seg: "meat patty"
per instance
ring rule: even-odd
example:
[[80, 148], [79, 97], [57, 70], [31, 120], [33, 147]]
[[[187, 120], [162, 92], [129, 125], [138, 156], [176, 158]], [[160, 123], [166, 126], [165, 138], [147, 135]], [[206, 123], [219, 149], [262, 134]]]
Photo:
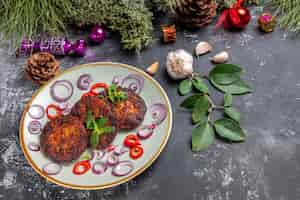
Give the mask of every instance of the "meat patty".
[[[112, 133], [105, 133], [100, 135], [99, 138], [99, 143], [96, 148], [99, 149], [103, 149], [109, 146], [113, 141], [117, 134], [117, 129], [116, 120], [112, 112], [112, 107], [111, 103], [104, 98], [102, 99], [98, 97], [94, 96], [84, 96], [75, 104], [73, 108], [72, 107], [71, 115], [76, 116], [81, 120], [84, 125], [85, 121], [89, 110], [90, 111], [91, 111], [94, 117], [94, 118], [107, 117], [108, 119], [107, 125], [114, 126], [116, 130]], [[91, 131], [89, 129], [88, 132], [90, 136]]]
[[[99, 142], [97, 146], [96, 145], [96, 149], [104, 149], [108, 147], [113, 141], [115, 138], [117, 134], [118, 130], [116, 126], [115, 122], [113, 122], [109, 120], [106, 124], [106, 126], [111, 126], [115, 127], [115, 128], [114, 132], [108, 133], [104, 133], [99, 136]], [[88, 132], [91, 133], [91, 131]]]
[[71, 113], [71, 115], [76, 116], [81, 120], [84, 122], [86, 119], [89, 110], [90, 111], [92, 112], [94, 117], [96, 118], [103, 117], [107, 117], [111, 120], [113, 120], [114, 117], [113, 116], [111, 104], [105, 99], [100, 99], [99, 97], [93, 96], [83, 96], [73, 107]]
[[143, 99], [138, 95], [132, 91], [124, 88], [119, 87], [118, 89], [127, 93], [127, 100], [123, 101], [113, 104], [112, 108], [114, 117], [116, 118], [117, 126], [120, 129], [131, 130], [137, 127], [143, 122], [146, 111], [147, 110], [146, 105]]
[[41, 149], [48, 157], [57, 162], [69, 162], [78, 158], [85, 151], [88, 146], [89, 140], [89, 135], [82, 123], [77, 117], [71, 116], [62, 116], [64, 117], [57, 118], [50, 121], [46, 124], [43, 130], [43, 134], [41, 134], [40, 139]]

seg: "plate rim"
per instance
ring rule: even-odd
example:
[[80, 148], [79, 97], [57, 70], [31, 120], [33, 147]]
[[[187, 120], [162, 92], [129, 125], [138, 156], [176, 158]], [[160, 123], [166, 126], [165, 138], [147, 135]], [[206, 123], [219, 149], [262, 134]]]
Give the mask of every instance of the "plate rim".
[[[142, 70], [132, 65], [122, 63], [114, 62], [91, 62], [93, 63], [88, 63], [74, 66], [66, 69], [57, 76], [49, 81], [45, 84], [40, 87], [33, 95], [28, 103], [24, 107], [19, 127], [19, 133], [20, 145], [24, 155], [27, 161], [30, 165], [37, 173], [48, 181], [67, 188], [85, 190], [97, 190], [101, 189], [110, 188], [122, 184], [131, 180], [136, 177], [142, 173], [154, 163], [154, 162], [159, 156], [165, 147], [170, 136], [172, 127], [173, 119], [172, 107], [169, 99], [165, 91], [158, 82], [152, 77], [148, 74]], [[63, 75], [68, 73], [88, 66], [93, 67], [103, 67], [108, 65], [114, 67], [123, 67], [141, 74], [154, 84], [161, 93], [166, 102], [169, 109], [168, 116], [168, 121], [167, 130], [162, 142], [158, 149], [152, 157], [141, 167], [134, 173], [117, 181], [112, 182], [107, 184], [86, 186], [71, 184], [63, 182], [52, 177], [42, 172], [42, 170], [37, 167], [34, 162], [31, 158], [27, 151], [24, 139], [24, 124], [25, 116], [32, 103], [38, 94], [42, 91], [49, 85], [53, 82], [58, 79]]]

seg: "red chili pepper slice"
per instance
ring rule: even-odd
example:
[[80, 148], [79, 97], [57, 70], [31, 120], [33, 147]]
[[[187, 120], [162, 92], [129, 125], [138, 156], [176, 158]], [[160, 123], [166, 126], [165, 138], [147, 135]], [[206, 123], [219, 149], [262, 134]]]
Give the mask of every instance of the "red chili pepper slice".
[[92, 86], [89, 92], [90, 93], [94, 95], [98, 95], [100, 93], [95, 91], [95, 90], [99, 88], [102, 88], [106, 90], [107, 88], [108, 90], [108, 85], [105, 83], [100, 82], [102, 83], [97, 83], [93, 85]]
[[133, 159], [137, 159], [141, 157], [143, 155], [144, 151], [142, 147], [140, 146], [134, 146], [136, 147], [132, 147], [130, 150], [130, 157]]
[[73, 173], [77, 175], [81, 175], [85, 173], [91, 168], [91, 164], [90, 164], [89, 160], [85, 160], [78, 162], [74, 165], [73, 169]]
[[140, 144], [138, 136], [133, 134], [129, 134], [131, 135], [127, 135], [124, 141], [124, 146], [129, 147], [129, 148], [134, 147]]
[[[62, 115], [62, 111], [57, 105], [51, 104], [47, 106], [46, 111], [48, 119], [52, 120], [53, 119]], [[51, 115], [50, 110], [55, 110], [55, 114], [52, 114]]]
[[95, 95], [90, 92], [87, 92], [83, 94], [82, 97], [89, 96], [97, 96]]

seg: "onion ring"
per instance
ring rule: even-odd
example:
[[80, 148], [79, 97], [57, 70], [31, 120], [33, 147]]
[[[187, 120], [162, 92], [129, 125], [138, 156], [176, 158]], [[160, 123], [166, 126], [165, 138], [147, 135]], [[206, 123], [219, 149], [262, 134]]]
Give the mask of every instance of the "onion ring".
[[151, 106], [149, 110], [151, 114], [152, 120], [153, 123], [157, 125], [162, 123], [166, 117], [167, 115], [167, 109], [165, 105], [161, 103], [156, 103], [152, 105]]
[[136, 74], [130, 74], [124, 78], [121, 83], [121, 87], [126, 88], [130, 90], [131, 90], [137, 94], [139, 94], [142, 90], [144, 86], [144, 78]]
[[36, 120], [33, 120], [29, 122], [28, 127], [27, 127], [29, 132], [34, 135], [37, 135], [41, 133], [42, 127], [41, 123], [40, 122]]
[[43, 118], [45, 114], [45, 110], [44, 109], [41, 105], [35, 104], [31, 106], [28, 111], [29, 116], [34, 119], [39, 119]]
[[[67, 80], [59, 80], [55, 82], [54, 83], [50, 88], [50, 94], [54, 101], [59, 102], [59, 103], [64, 102], [68, 100], [72, 97], [73, 93], [73, 86], [71, 82]], [[59, 93], [61, 92], [57, 90], [60, 89], [57, 87], [63, 87], [66, 92], [68, 93], [63, 96]]]
[[78, 89], [83, 90], [88, 90], [92, 81], [93, 81], [91, 75], [89, 74], [83, 74], [78, 78], [77, 83], [77, 85]]
[[112, 171], [112, 175], [117, 176], [125, 176], [132, 172], [134, 167], [133, 166], [132, 162], [128, 161], [123, 161], [119, 162], [115, 167], [113, 167]]

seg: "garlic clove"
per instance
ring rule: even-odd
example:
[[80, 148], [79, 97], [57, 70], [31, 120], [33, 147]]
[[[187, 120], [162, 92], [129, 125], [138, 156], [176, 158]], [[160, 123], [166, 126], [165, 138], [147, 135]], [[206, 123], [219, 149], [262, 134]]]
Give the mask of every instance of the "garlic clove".
[[147, 73], [151, 75], [155, 75], [158, 70], [159, 66], [159, 62], [157, 61], [155, 62], [149, 66], [146, 70]]
[[219, 64], [227, 62], [229, 58], [229, 56], [228, 52], [224, 51], [223, 51], [219, 53], [214, 56], [210, 59], [213, 63], [215, 63]]
[[207, 42], [203, 41], [199, 42], [195, 48], [195, 52], [196, 56], [202, 55], [207, 53], [213, 50], [213, 49], [212, 45]]

